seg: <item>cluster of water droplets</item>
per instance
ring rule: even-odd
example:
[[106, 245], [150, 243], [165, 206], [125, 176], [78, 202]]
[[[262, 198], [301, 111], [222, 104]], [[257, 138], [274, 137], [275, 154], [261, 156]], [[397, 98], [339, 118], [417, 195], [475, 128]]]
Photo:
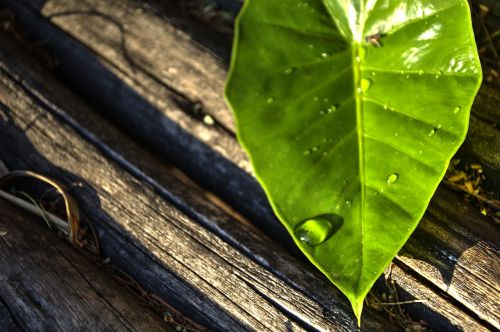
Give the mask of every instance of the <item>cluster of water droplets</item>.
[[[343, 220], [341, 216], [333, 214], [328, 218], [323, 215], [304, 220], [297, 224], [294, 230], [296, 237], [305, 244], [315, 246], [322, 244], [330, 238], [335, 231], [335, 224], [332, 220]], [[335, 112], [341, 105], [331, 104], [328, 98], [322, 98], [315, 96], [312, 101], [323, 104], [318, 112], [320, 116], [326, 116]], [[362, 77], [359, 81], [357, 89], [357, 93], [362, 94], [366, 93], [373, 85], [376, 72], [371, 72], [368, 77]], [[325, 157], [328, 153], [327, 151], [321, 152], [323, 146], [336, 141], [334, 138], [322, 138], [322, 144], [306, 149], [303, 153], [304, 156], [312, 156], [313, 154], [320, 153]], [[408, 71], [401, 71], [401, 74], [407, 79], [411, 79], [415, 73], [419, 76], [428, 75], [434, 75], [434, 79], [441, 79], [444, 73], [440, 70], [433, 72], [426, 72], [422, 69], [408, 73]], [[388, 187], [397, 188], [396, 185], [400, 179], [400, 174], [395, 172], [388, 175], [385, 180]], [[366, 47], [360, 47], [357, 55], [354, 61], [361, 63], [366, 58]], [[352, 201], [348, 199], [342, 203], [335, 206], [339, 212], [344, 209], [350, 209], [352, 206]], [[283, 74], [288, 75], [292, 75], [297, 74], [299, 68], [293, 67], [284, 68]], [[441, 128], [441, 123], [429, 130], [428, 137], [434, 137]], [[328, 59], [332, 54], [324, 51], [319, 53], [318, 59]], [[452, 109], [452, 114], [458, 114], [462, 111], [462, 106], [457, 106]], [[271, 104], [276, 101], [275, 97], [269, 97], [266, 103]], [[314, 44], [310, 44], [306, 47], [311, 50], [315, 49]], [[386, 102], [383, 106], [384, 109], [392, 109]], [[307, 7], [308, 3], [302, 3], [298, 5]], [[384, 188], [374, 194], [384, 193]], [[423, 150], [419, 150], [419, 154], [423, 155]], [[394, 135], [399, 136], [398, 131]]]

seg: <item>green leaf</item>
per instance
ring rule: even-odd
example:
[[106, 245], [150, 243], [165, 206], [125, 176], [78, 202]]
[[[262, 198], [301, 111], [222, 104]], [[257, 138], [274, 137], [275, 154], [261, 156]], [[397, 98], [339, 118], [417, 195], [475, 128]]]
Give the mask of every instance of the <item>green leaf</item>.
[[239, 140], [251, 157], [255, 172], [266, 192], [275, 212], [306, 256], [348, 297], [359, 320], [364, 298], [376, 280], [407, 240], [417, 225], [446, 170], [449, 161], [465, 138], [471, 105], [481, 80], [481, 71], [472, 29], [467, 0], [351, 0], [247, 0], [237, 20], [231, 68], [225, 95], [236, 116]]

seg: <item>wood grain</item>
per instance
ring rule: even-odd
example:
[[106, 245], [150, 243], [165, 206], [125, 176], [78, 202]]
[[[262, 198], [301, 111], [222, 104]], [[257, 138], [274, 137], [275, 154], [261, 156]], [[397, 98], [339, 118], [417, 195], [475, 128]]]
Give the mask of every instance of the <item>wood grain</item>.
[[120, 285], [109, 275], [67, 245], [47, 228], [41, 220], [0, 199], [0, 228], [2, 232], [0, 236], [0, 285], [0, 314], [0, 330], [5, 331], [25, 330], [30, 331], [94, 331], [98, 330], [133, 331], [172, 331], [162, 320], [161, 315], [142, 305], [139, 299]]
[[[241, 226], [238, 234], [230, 228], [223, 230], [233, 237], [246, 235], [247, 243], [240, 241], [239, 246], [246, 246], [248, 252], [241, 252], [223, 239], [212, 233], [156, 194], [150, 184], [133, 177], [119, 166], [119, 162], [106, 159], [98, 147], [90, 144], [74, 131], [71, 125], [61, 120], [60, 109], [28, 88], [27, 74], [20, 81], [1, 58], [0, 99], [3, 120], [0, 124], [0, 141], [16, 143], [0, 147], [0, 157], [10, 169], [31, 169], [51, 176], [68, 185], [79, 183], [73, 190], [86, 217], [95, 222], [105, 255], [110, 257], [112, 262], [140, 282], [146, 289], [154, 291], [195, 319], [216, 330], [319, 330], [349, 331], [355, 329], [356, 323], [347, 300], [321, 276], [307, 271], [303, 264], [290, 256], [261, 233]], [[392, 329], [390, 324], [377, 314], [367, 310], [363, 325], [364, 330]], [[247, 257], [249, 248], [260, 247], [260, 256]], [[226, 216], [225, 222], [232, 221], [235, 230], [240, 224]], [[275, 271], [264, 268], [268, 264], [274, 266]], [[216, 217], [213, 212], [206, 219]], [[199, 208], [191, 214], [201, 213]], [[212, 220], [213, 227], [219, 225]], [[178, 180], [175, 185], [183, 186]]]
[[[330, 291], [325, 293], [325, 289], [334, 289], [326, 279], [289, 255], [248, 223], [240, 223], [206, 202], [207, 195], [191, 183], [184, 181], [185, 177], [177, 170], [164, 164], [160, 163], [80, 102], [75, 96], [67, 92], [49, 77], [43, 74], [43, 70], [14, 48], [5, 47], [0, 54], [4, 70], [9, 72], [11, 77], [17, 77], [25, 90], [49, 107], [49, 114], [56, 114], [63, 122], [71, 124], [75, 130], [99, 147], [100, 151], [105, 153], [122, 167], [130, 171], [150, 185], [164, 197], [172, 201], [181, 209], [236, 248], [265, 268], [268, 272], [258, 272], [249, 265], [238, 262], [231, 264], [242, 264], [245, 277], [252, 280], [258, 287], [254, 286], [264, 297], [282, 308], [283, 300], [280, 295], [288, 285], [300, 289], [305, 298], [293, 296], [287, 306], [297, 312], [293, 301], [305, 302], [313, 308], [320, 304], [324, 315], [333, 315], [337, 317], [339, 304]], [[427, 307], [419, 308], [421, 317], [431, 318], [427, 320], [434, 326], [446, 329], [450, 326], [450, 320], [440, 314], [457, 311], [454, 305], [449, 305], [437, 314]], [[269, 273], [279, 276], [285, 286], [280, 283], [271, 288], [262, 284], [262, 278], [266, 279]], [[419, 292], [434, 297], [440, 297], [432, 290], [426, 289]], [[315, 320], [311, 316], [303, 311], [304, 320]], [[459, 313], [463, 320], [467, 320], [467, 314]], [[43, 117], [32, 116], [39, 121], [45, 121]], [[234, 257], [230, 255], [225, 258], [229, 263]], [[136, 277], [141, 280], [145, 278], [136, 272]], [[218, 248], [222, 255], [227, 251], [223, 248]], [[154, 176], [155, 180], [148, 179], [148, 174]], [[0, 38], [4, 45], [12, 45]], [[81, 126], [91, 129], [91, 133]], [[140, 170], [133, 170], [136, 165]], [[127, 161], [122, 163], [121, 157]], [[130, 161], [134, 161], [134, 165], [130, 165]]]
[[[79, 86], [72, 86], [88, 101], [97, 100], [94, 106], [138, 141], [167, 158], [199, 183], [218, 194], [262, 229], [271, 228], [269, 233], [287, 243], [288, 237], [272, 214], [258, 185], [250, 176], [251, 172], [248, 161], [234, 140], [230, 123], [217, 117], [221, 115], [211, 111], [209, 105], [217, 105], [217, 102], [205, 103], [205, 99], [196, 99], [183, 90], [177, 89], [184, 84], [174, 85], [172, 75], [180, 76], [176, 80], [191, 79], [189, 75], [183, 77], [183, 70], [159, 75], [154, 68], [162, 68], [168, 59], [177, 59], [179, 66], [190, 66], [189, 60], [183, 60], [196, 53], [197, 66], [207, 64], [207, 68], [221, 67], [213, 72], [223, 75], [217, 80], [209, 81], [201, 86], [214, 92], [210, 95], [222, 102], [219, 91], [222, 85], [225, 65], [221, 58], [207, 51], [184, 33], [178, 17], [169, 17], [154, 7], [145, 7], [137, 2], [125, 1], [120, 4], [111, 3], [64, 1], [47, 1], [41, 10], [54, 24], [93, 51], [84, 55], [79, 48], [69, 60], [61, 56], [71, 51], [74, 45], [49, 28], [40, 29], [43, 24], [34, 20], [25, 23], [38, 29], [39, 39], [50, 37], [49, 48], [61, 60], [60, 73], [69, 80], [76, 74], [81, 75], [85, 83]], [[463, 218], [452, 211], [454, 207], [446, 202], [461, 201], [460, 195], [445, 195], [444, 205], [440, 198], [434, 199], [431, 206], [439, 206], [442, 215], [438, 218], [428, 215], [405, 249], [407, 255], [396, 259], [397, 263], [419, 275], [479, 317], [498, 327], [498, 308], [496, 302], [498, 285], [483, 279], [476, 269], [471, 272], [453, 274], [458, 262], [465, 267], [472, 258], [464, 253], [486, 247], [491, 252], [498, 254], [495, 238], [499, 231], [491, 226], [491, 231], [483, 244], [468, 240], [463, 236], [456, 238], [456, 226]], [[484, 255], [476, 262], [494, 281], [498, 279], [498, 265], [492, 263], [493, 256]], [[87, 23], [89, 8], [111, 18], [125, 28], [126, 46], [124, 54], [120, 29], [108, 19], [97, 17], [93, 19], [93, 27], [89, 28]], [[440, 223], [444, 214], [448, 225], [440, 234], [451, 240], [451, 244], [440, 241], [436, 250], [433, 226]], [[478, 223], [484, 217], [467, 211], [476, 222], [460, 226], [478, 239], [482, 228]], [[208, 126], [202, 122], [203, 117], [192, 110], [198, 100], [202, 102], [202, 114], [212, 114], [217, 121], [215, 126]], [[86, 74], [75, 70], [76, 60], [87, 65], [95, 55], [102, 67], [95, 66]], [[158, 34], [158, 25], [163, 26], [162, 30], [179, 37], [175, 44], [168, 43], [169, 47], [163, 47], [163, 35]], [[159, 48], [154, 57], [134, 49]], [[476, 106], [481, 110], [493, 108], [492, 103], [486, 101], [484, 106]], [[436, 197], [440, 197], [439, 192], [446, 192], [447, 188], [440, 188]], [[72, 11], [80, 13], [73, 15], [60, 15]], [[474, 151], [480, 143], [474, 143], [470, 149]], [[108, 95], [121, 96], [109, 101]], [[143, 131], [137, 128], [136, 123], [142, 123]], [[148, 35], [147, 43], [141, 39], [143, 35]], [[491, 114], [487, 110], [474, 114]], [[147, 22], [154, 22], [155, 27], [151, 27]], [[130, 16], [130, 12], [143, 17]], [[190, 54], [192, 48], [198, 49]], [[142, 22], [140, 26], [134, 24]]]

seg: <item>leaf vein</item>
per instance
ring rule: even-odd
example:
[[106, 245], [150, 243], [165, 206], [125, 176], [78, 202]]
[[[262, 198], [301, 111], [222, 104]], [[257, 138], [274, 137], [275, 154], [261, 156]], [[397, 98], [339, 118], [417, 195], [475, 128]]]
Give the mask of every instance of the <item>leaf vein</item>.
[[433, 173], [439, 173], [439, 170], [437, 170], [433, 167], [427, 164], [421, 160], [411, 155], [407, 152], [403, 150], [399, 147], [392, 143], [379, 137], [377, 137], [366, 133], [364, 134], [365, 138], [366, 138], [371, 140], [389, 147], [394, 150], [403, 154], [416, 162], [421, 165], [425, 166], [426, 169], [432, 170]]
[[405, 208], [400, 204], [395, 201], [389, 196], [382, 191], [381, 188], [377, 188], [376, 186], [371, 184], [367, 182], [365, 182], [365, 186], [377, 192], [389, 202], [400, 210], [407, 216], [411, 219], [413, 220], [414, 218], [413, 214]]

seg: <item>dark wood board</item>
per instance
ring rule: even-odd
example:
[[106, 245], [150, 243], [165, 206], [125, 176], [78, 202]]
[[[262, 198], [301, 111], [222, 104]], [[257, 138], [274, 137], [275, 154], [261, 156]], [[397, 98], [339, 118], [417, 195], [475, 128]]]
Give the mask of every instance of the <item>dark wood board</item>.
[[[202, 114], [211, 114], [217, 120], [217, 113], [210, 111], [211, 103], [180, 88], [189, 85], [178, 80], [191, 80], [190, 75], [185, 79], [183, 73], [196, 64], [180, 61], [195, 53], [197, 62], [207, 65], [211, 73], [220, 73], [224, 70], [212, 70], [215, 63], [224, 69], [225, 63], [209, 52], [200, 52], [204, 48], [184, 34], [179, 21], [159, 15], [153, 8], [134, 9], [143, 8], [131, 0], [127, 5], [110, 4], [116, 12], [103, 12], [109, 16], [116, 15], [115, 19], [127, 28], [126, 48], [129, 53], [136, 48], [157, 47], [165, 60], [150, 57], [144, 52], [135, 54], [132, 62], [124, 56], [121, 43], [116, 43], [121, 39], [107, 19], [96, 18], [95, 27], [88, 30], [81, 14], [52, 17], [53, 22], [92, 50], [85, 58], [79, 50], [74, 53], [75, 57], [61, 59], [60, 73], [69, 80], [79, 74], [79, 82], [87, 82], [82, 85], [73, 87], [88, 100], [97, 100], [102, 105], [94, 105], [127, 132], [144, 144], [151, 146], [164, 142], [156, 151], [161, 153], [200, 183], [218, 194], [263, 229], [271, 227], [270, 233], [289, 245], [288, 237], [274, 218], [259, 187], [249, 175], [251, 171], [245, 156], [236, 144], [227, 120], [216, 121], [216, 126], [208, 126], [202, 122], [202, 117], [192, 111], [199, 99], [203, 105]], [[495, 262], [498, 252], [495, 240], [499, 231], [490, 225], [481, 223], [482, 216], [471, 208], [466, 211], [468, 218], [463, 218], [455, 213], [453, 202], [460, 202], [461, 198], [442, 187], [436, 197], [446, 197], [444, 203], [439, 199], [435, 199], [424, 222], [396, 262], [402, 266], [410, 267], [410, 271], [426, 280], [483, 319], [489, 320], [493, 324], [498, 325], [498, 307], [493, 303], [498, 296], [495, 283], [498, 278], [498, 266]], [[48, 2], [43, 4], [44, 14], [49, 16], [63, 8], [68, 12], [81, 10], [74, 2]], [[70, 41], [59, 39], [54, 34], [49, 47], [58, 58], [74, 49]], [[485, 248], [485, 252], [475, 264], [481, 268], [454, 274], [456, 267], [467, 266], [471, 260], [469, 252], [481, 251]], [[172, 52], [172, 43], [165, 42], [157, 33], [158, 28], [149, 26], [148, 21], [153, 25], [163, 25], [163, 31], [180, 37], [174, 41], [182, 46]], [[74, 70], [78, 61], [87, 66], [95, 54], [110, 75], [106, 75], [102, 67], [96, 66], [86, 74]], [[181, 70], [173, 71], [168, 75], [158, 74], [155, 68], [162, 68], [163, 62], [178, 57]], [[446, 223], [443, 238], [451, 239], [451, 244], [444, 243], [432, 235], [443, 219]], [[220, 89], [223, 78], [214, 81], [209, 75], [206, 80], [212, 84], [200, 85], [215, 90]], [[106, 5], [91, 6], [91, 2], [82, 3], [84, 11], [92, 8], [102, 13]], [[105, 94], [124, 96], [119, 100], [107, 100]], [[146, 17], [139, 20], [124, 14], [131, 12]], [[144, 123], [144, 131], [138, 134], [135, 124]], [[133, 31], [147, 32], [148, 38], [141, 40], [141, 35]], [[484, 281], [479, 274], [485, 271], [489, 279]], [[490, 234], [486, 238], [473, 236], [478, 233]], [[97, 31], [107, 31], [104, 41]], [[471, 233], [474, 240], [470, 241], [464, 230]], [[141, 22], [138, 28], [131, 25], [132, 21]], [[228, 187], [226, 178], [236, 179]], [[32, 21], [27, 23], [39, 28], [39, 23]], [[470, 223], [461, 223], [462, 219], [472, 220]], [[132, 110], [140, 110], [145, 112], [139, 115]], [[438, 218], [433, 217], [432, 210], [439, 214]], [[40, 36], [48, 32], [41, 29]], [[207, 169], [206, 164], [214, 165]], [[134, 67], [133, 71], [126, 68]]]
[[48, 229], [41, 218], [35, 217], [29, 213], [0, 199], [0, 267], [0, 331], [95, 331], [99, 330], [128, 331], [173, 331], [163, 321], [161, 314], [154, 312], [143, 304], [140, 299], [119, 284], [109, 275], [60, 239]]
[[[95, 223], [105, 256], [110, 257], [111, 262], [134, 278], [148, 290], [153, 291], [197, 321], [215, 330], [318, 330], [331, 329], [345, 331], [356, 330], [356, 323], [349, 304], [342, 294], [319, 274], [310, 272], [302, 263], [285, 252], [264, 235], [248, 225], [239, 223], [208, 203], [193, 202], [191, 214], [200, 216], [205, 211], [205, 223], [211, 222], [213, 228], [220, 227], [219, 234], [240, 242], [238, 247], [247, 247], [246, 252], [240, 251], [187, 216], [154, 192], [151, 184], [132, 176], [119, 166], [122, 162], [105, 158], [106, 154], [117, 156], [110, 148], [85, 134], [86, 140], [73, 129], [73, 124], [63, 119], [61, 109], [29, 85], [29, 75], [17, 77], [15, 71], [6, 64], [7, 59], [1, 57], [0, 100], [1, 104], [0, 141], [10, 143], [0, 146], [0, 157], [10, 169], [30, 169], [56, 178], [68, 186], [78, 183], [72, 190], [79, 203], [84, 216]], [[363, 323], [363, 330], [392, 329], [391, 324], [378, 314], [367, 310]], [[192, 189], [178, 179], [169, 185], [178, 191]], [[116, 141], [122, 135], [110, 126], [109, 131]], [[91, 112], [87, 107], [81, 105], [73, 111]], [[121, 143], [123, 148], [135, 147], [126, 141]], [[261, 247], [259, 252], [251, 254], [250, 249]], [[45, 76], [44, 85], [50, 86], [50, 79]], [[191, 194], [185, 194], [176, 201], [189, 198]], [[104, 125], [105, 120], [96, 122], [97, 127]], [[221, 227], [231, 221], [233, 225], [226, 228]], [[57, 95], [57, 90], [53, 86], [50, 91]], [[274, 269], [265, 269], [270, 264]]]

